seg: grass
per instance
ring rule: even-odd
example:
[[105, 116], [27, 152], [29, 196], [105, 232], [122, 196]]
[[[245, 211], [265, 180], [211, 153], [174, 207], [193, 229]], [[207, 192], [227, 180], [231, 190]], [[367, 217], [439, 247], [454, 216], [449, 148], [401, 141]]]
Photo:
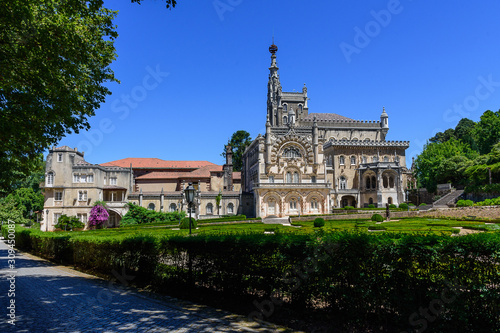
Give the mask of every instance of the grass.
[[[430, 233], [451, 235], [457, 227], [483, 231], [500, 232], [500, 221], [488, 225], [481, 221], [471, 221], [429, 218], [414, 218], [402, 218], [396, 221], [383, 222], [379, 224], [368, 219], [336, 220], [325, 220], [325, 226], [320, 229], [327, 232], [347, 231], [351, 230], [365, 232], [379, 232], [383, 231], [401, 233]], [[139, 224], [118, 228], [114, 228], [84, 231], [77, 231], [69, 232], [57, 231], [51, 234], [55, 236], [68, 235], [74, 238], [95, 238], [99, 239], [114, 238], [124, 238], [134, 236], [154, 237], [159, 238], [182, 235], [186, 236], [190, 233], [187, 229], [181, 230], [171, 225], [160, 224]], [[240, 234], [273, 232], [278, 233], [295, 233], [299, 234], [312, 233], [321, 228], [314, 228], [313, 221], [301, 221], [293, 222], [293, 227], [276, 224], [264, 224], [256, 221], [252, 223], [243, 223], [239, 222], [231, 224], [204, 225], [192, 230], [192, 234]]]

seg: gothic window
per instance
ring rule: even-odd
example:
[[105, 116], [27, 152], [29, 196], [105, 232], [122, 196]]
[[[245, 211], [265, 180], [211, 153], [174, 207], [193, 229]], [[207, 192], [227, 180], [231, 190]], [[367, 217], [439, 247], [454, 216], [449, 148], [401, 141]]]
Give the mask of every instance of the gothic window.
[[366, 189], [367, 189], [371, 188], [371, 184], [370, 177], [367, 177], [366, 180]]
[[355, 165], [356, 163], [356, 157], [355, 156], [351, 156], [351, 165]]
[[375, 189], [377, 187], [376, 178], [377, 177], [373, 176], [371, 178], [371, 184], [373, 189]]
[[384, 156], [383, 161], [385, 162], [389, 162], [389, 160], [388, 156]]
[[303, 107], [300, 103], [299, 106], [299, 112], [302, 113]]
[[153, 203], [151, 203], [149, 204], [147, 209], [149, 210], [153, 210], [154, 212], [155, 208], [155, 204]]
[[377, 156], [373, 156], [372, 158], [372, 162], [378, 162], [378, 157]]
[[212, 203], [208, 203], [206, 206], [206, 214], [208, 215], [212, 215], [213, 213], [213, 205]]
[[286, 183], [292, 183], [292, 176], [291, 172], [287, 172], [286, 175]]
[[311, 209], [313, 210], [317, 210], [318, 208], [318, 203], [316, 198], [313, 198], [311, 201]]
[[343, 176], [340, 177], [339, 185], [340, 189], [346, 189], [347, 185], [347, 182], [345, 177]]
[[390, 188], [394, 188], [394, 177], [390, 176], [392, 177], [389, 177], [389, 186]]
[[387, 176], [384, 175], [383, 178], [383, 186], [384, 188], [388, 188], [388, 180]]
[[169, 206], [169, 211], [171, 212], [175, 212], [177, 209], [177, 207], [175, 203], [171, 203]]
[[301, 157], [300, 151], [298, 148], [294, 147], [289, 147], [285, 149], [284, 148], [283, 155], [285, 157], [292, 158]]
[[327, 166], [332, 166], [332, 156], [328, 156], [330, 157], [327, 157]]
[[316, 176], [311, 176], [311, 183], [316, 183]]
[[293, 183], [299, 183], [299, 176], [298, 172], [294, 172], [293, 177]]
[[234, 214], [234, 207], [233, 203], [229, 203], [227, 207], [227, 214]]
[[274, 176], [269, 176], [269, 183], [274, 183]]
[[340, 165], [344, 165], [345, 163], [345, 157], [344, 156], [340, 156], [339, 159], [339, 163]]
[[285, 111], [286, 113], [287, 109], [287, 104], [283, 104], [283, 111]]
[[297, 208], [297, 202], [295, 198], [294, 198], [292, 199], [291, 199], [289, 204], [290, 206], [290, 210], [296, 210]]
[[288, 123], [288, 119], [287, 116], [283, 116], [283, 124], [287, 124]]
[[368, 157], [364, 156], [362, 158], [362, 163], [367, 163], [367, 158]]
[[46, 182], [48, 186], [52, 186], [54, 182], [54, 174], [51, 172], [50, 171], [47, 175]]

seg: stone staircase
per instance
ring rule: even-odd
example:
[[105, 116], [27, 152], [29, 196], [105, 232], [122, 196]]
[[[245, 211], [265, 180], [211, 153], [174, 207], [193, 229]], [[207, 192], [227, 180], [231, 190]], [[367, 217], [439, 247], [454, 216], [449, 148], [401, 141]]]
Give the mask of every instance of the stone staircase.
[[448, 204], [455, 204], [456, 199], [461, 196], [464, 192], [463, 190], [454, 190], [433, 203], [432, 206], [434, 208], [448, 208]]

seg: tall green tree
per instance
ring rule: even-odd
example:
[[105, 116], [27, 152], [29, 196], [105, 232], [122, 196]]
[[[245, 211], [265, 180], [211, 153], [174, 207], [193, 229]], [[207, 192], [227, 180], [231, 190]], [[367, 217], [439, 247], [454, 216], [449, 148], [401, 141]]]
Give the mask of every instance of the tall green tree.
[[469, 145], [472, 149], [477, 150], [477, 146], [476, 141], [474, 136], [475, 134], [474, 132], [476, 124], [475, 122], [467, 118], [462, 118], [459, 122], [455, 128], [454, 133], [455, 137], [459, 140]]
[[500, 110], [495, 112], [488, 110], [483, 113], [484, 114], [480, 117], [480, 121], [476, 124], [474, 132], [479, 152], [482, 154], [488, 154], [496, 143], [500, 142]]
[[441, 143], [429, 143], [424, 146], [424, 150], [417, 158], [415, 162], [416, 173], [419, 183], [426, 187], [429, 192], [435, 192], [438, 183], [443, 183], [452, 182], [463, 177], [463, 173], [472, 160], [478, 156], [478, 153], [472, 150], [469, 146], [454, 138]]
[[243, 130], [239, 130], [234, 132], [227, 144], [225, 145], [221, 156], [226, 157], [226, 146], [229, 145], [233, 148], [233, 171], [241, 171], [242, 167], [242, 157], [245, 150], [252, 142], [252, 140], [249, 133]]
[[[8, 172], [13, 170], [25, 176], [29, 175], [33, 170], [32, 160], [67, 134], [89, 129], [88, 117], [93, 116], [110, 91], [104, 84], [108, 82], [118, 82], [109, 66], [116, 57], [114, 41], [118, 35], [113, 22], [116, 12], [103, 7], [103, 0], [43, 0], [10, 0], [1, 2], [0, 9], [0, 170], [8, 170], [0, 173], [0, 192], [9, 190]], [[164, 0], [168, 9], [176, 6], [176, 0]], [[130, 0], [140, 4], [143, 0]]]

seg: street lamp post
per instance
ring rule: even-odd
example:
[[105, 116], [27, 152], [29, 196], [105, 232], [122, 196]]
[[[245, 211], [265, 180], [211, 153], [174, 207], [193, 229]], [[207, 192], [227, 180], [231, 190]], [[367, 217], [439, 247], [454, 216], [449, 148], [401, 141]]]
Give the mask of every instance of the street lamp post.
[[189, 183], [184, 192], [185, 192], [185, 194], [186, 200], [188, 204], [189, 216], [189, 232], [190, 236], [192, 232], [191, 229], [191, 223], [192, 225], [191, 218], [191, 206], [194, 200], [195, 191], [196, 191], [194, 187], [193, 188], [192, 183]]

